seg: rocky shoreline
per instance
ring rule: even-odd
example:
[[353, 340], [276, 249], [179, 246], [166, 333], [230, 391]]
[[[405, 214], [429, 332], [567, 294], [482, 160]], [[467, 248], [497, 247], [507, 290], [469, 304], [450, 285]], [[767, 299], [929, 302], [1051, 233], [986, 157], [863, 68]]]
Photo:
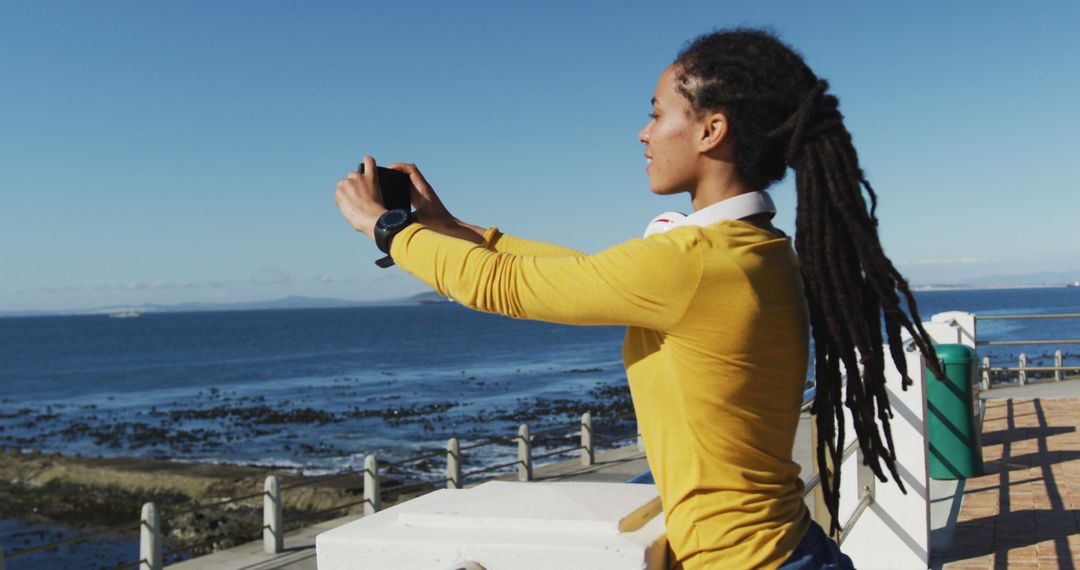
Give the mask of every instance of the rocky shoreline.
[[[141, 458], [89, 458], [47, 454], [4, 451], [0, 453], [0, 518], [40, 523], [58, 521], [90, 532], [128, 526], [134, 535], [142, 505], [150, 500], [156, 503], [162, 516], [165, 540], [174, 548], [191, 557], [259, 538], [262, 526], [262, 496], [224, 505], [213, 505], [230, 497], [237, 497], [262, 492], [265, 476], [276, 475], [283, 486], [309, 481], [313, 484], [288, 489], [282, 493], [287, 525], [290, 518], [296, 528], [320, 519], [310, 516], [346, 503], [358, 502], [363, 496], [362, 476], [306, 477], [288, 469], [234, 465], [187, 463]], [[349, 508], [325, 513], [323, 519], [360, 511], [361, 504]], [[406, 497], [383, 497], [388, 504]], [[413, 489], [413, 494], [431, 489]]]
[[[596, 367], [562, 370], [557, 376], [582, 378], [581, 394], [507, 398], [498, 395], [509, 388], [509, 380], [487, 380], [468, 375], [455, 382], [465, 391], [460, 394], [441, 394], [420, 385], [421, 401], [408, 402], [408, 395], [392, 391], [393, 379], [374, 383], [388, 392], [371, 395], [372, 387], [359, 378], [337, 378], [327, 386], [298, 386], [294, 391], [267, 396], [209, 387], [189, 397], [148, 405], [117, 403], [114, 395], [97, 402], [59, 402], [37, 405], [0, 398], [0, 448], [110, 456], [143, 457], [171, 461], [277, 462], [290, 467], [331, 471], [355, 466], [355, 454], [376, 452], [396, 460], [395, 453], [419, 454], [449, 438], [478, 439], [515, 431], [518, 424], [526, 421], [535, 431], [570, 424], [587, 409], [598, 417], [618, 418], [632, 415], [632, 404], [625, 382], [607, 383], [596, 378], [605, 371]], [[357, 447], [356, 433], [364, 433], [367, 441], [389, 442], [384, 448]], [[485, 395], [499, 401], [481, 406], [475, 405], [470, 396]], [[422, 441], [424, 446], [394, 445], [404, 435], [411, 442]], [[607, 425], [615, 431], [626, 426]]]
[[[357, 472], [333, 473], [339, 469], [356, 469], [354, 465], [334, 467], [335, 458], [356, 457], [344, 451], [342, 433], [359, 432], [378, 435], [393, 430], [436, 442], [450, 436], [474, 443], [510, 434], [524, 421], [534, 430], [534, 450], [565, 448], [582, 411], [591, 410], [600, 439], [631, 434], [636, 427], [626, 384], [606, 385], [596, 382], [579, 397], [524, 397], [468, 410], [464, 400], [442, 398], [409, 405], [397, 394], [364, 399], [346, 392], [350, 382], [341, 380], [339, 401], [358, 402], [351, 406], [317, 406], [306, 392], [289, 401], [231, 393], [211, 387], [190, 400], [141, 409], [64, 407], [61, 403], [39, 408], [12, 405], [0, 410], [0, 521], [12, 521], [20, 536], [6, 545], [8, 550], [22, 550], [72, 535], [117, 529], [113, 535], [118, 544], [137, 540], [138, 517], [144, 503], [153, 501], [161, 513], [166, 549], [183, 557], [196, 556], [258, 539], [262, 532], [262, 491], [266, 476], [275, 475], [283, 489], [286, 531], [362, 510], [363, 476]], [[388, 464], [381, 470], [384, 506], [428, 491], [444, 476], [445, 460], [440, 454], [441, 445], [397, 447], [381, 442], [372, 446]], [[466, 454], [467, 471], [503, 462], [517, 447], [502, 443]], [[278, 465], [243, 464], [245, 455], [275, 456]], [[562, 374], [587, 377], [604, 372], [599, 368], [572, 368]], [[281, 454], [249, 453], [254, 446], [270, 447], [274, 441]], [[406, 482], [409, 495], [394, 496], [392, 488]], [[222, 455], [235, 457], [234, 463], [210, 463]], [[71, 453], [75, 449], [107, 454], [90, 456]], [[465, 377], [483, 391], [485, 380]], [[223, 504], [229, 498], [251, 495], [249, 499]], [[329, 475], [304, 475], [306, 469]], [[414, 461], [401, 460], [436, 452]]]

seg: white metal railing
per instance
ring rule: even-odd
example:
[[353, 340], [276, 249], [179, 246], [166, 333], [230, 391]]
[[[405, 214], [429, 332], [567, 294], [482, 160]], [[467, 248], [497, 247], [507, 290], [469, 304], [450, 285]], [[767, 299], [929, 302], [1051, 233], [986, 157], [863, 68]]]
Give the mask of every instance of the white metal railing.
[[[821, 477], [820, 473], [816, 472], [811, 478], [804, 482], [804, 487], [803, 498], [805, 498], [818, 489], [821, 484]], [[860, 460], [861, 458], [861, 451], [859, 448], [857, 439], [850, 443], [844, 450], [841, 456], [841, 463], [847, 460], [850, 456], [858, 451]]]
[[[1017, 366], [992, 366], [990, 356], [984, 357], [981, 364], [981, 384], [983, 389], [990, 389], [996, 384], [1008, 383], [1011, 378], [1011, 373], [1016, 373], [1018, 385], [1025, 385], [1031, 380], [1035, 380], [1033, 372], [1053, 372], [1053, 381], [1062, 381], [1064, 372], [1080, 372], [1080, 364], [1072, 366], [1065, 364], [1061, 349], [1054, 353], [1054, 366], [1029, 366], [1027, 353], [1020, 353]], [[1080, 339], [1042, 340], [1023, 339], [1017, 340], [976, 341], [975, 346], [1036, 346], [1059, 345], [1080, 345]], [[1080, 313], [1062, 313], [1058, 314], [987, 315], [987, 316], [974, 315], [974, 324], [983, 321], [1060, 319], [1080, 319]], [[1006, 382], [995, 382], [995, 373], [1004, 373]]]
[[[840, 534], [836, 537], [838, 544], [842, 544], [853, 527], [858, 521], [866, 507], [874, 502], [875, 480], [871, 468], [864, 464], [862, 451], [855, 437], [851, 442], [845, 447], [839, 459], [842, 467], [852, 455], [857, 455], [857, 475], [859, 483], [860, 501], [851, 514], [840, 527]], [[822, 483], [820, 469], [817, 464], [817, 457], [813, 450], [816, 449], [817, 441], [816, 424], [813, 424], [811, 430], [811, 441], [812, 455], [814, 462], [814, 475], [804, 482], [803, 500], [811, 494], [815, 492], [815, 520], [825, 529], [831, 529], [831, 521], [824, 499], [823, 493], [820, 488]], [[805, 413], [811, 410], [817, 387], [810, 387], [804, 391], [804, 399], [800, 412]]]
[[1006, 384], [1006, 382], [994, 382], [993, 373], [1003, 372], [1007, 374], [1015, 372], [1017, 376], [1017, 383], [1022, 386], [1035, 379], [1033, 374], [1029, 378], [1029, 374], [1039, 372], [1053, 372], [1052, 377], [1054, 381], [1061, 381], [1064, 377], [1063, 372], [1080, 372], [1080, 364], [1073, 366], [1065, 365], [1062, 351], [1056, 350], [1054, 356], [1054, 366], [1030, 366], [1027, 353], [1020, 353], [1017, 366], [999, 366], [995, 367], [991, 365], [991, 359], [988, 355], [982, 359], [980, 371], [982, 388], [989, 389], [996, 385]]
[[[840, 458], [841, 469], [852, 455], [856, 456], [856, 471], [860, 499], [853, 511], [839, 527], [841, 533], [836, 537], [838, 544], [842, 544], [867, 507], [875, 501], [876, 479], [870, 467], [863, 462], [863, 454], [856, 438], [844, 448]], [[820, 470], [816, 463], [816, 456], [813, 476], [804, 482], [803, 498], [808, 497], [811, 493], [815, 493], [815, 520], [826, 530], [831, 528], [831, 518], [824, 501], [824, 497], [821, 488], [821, 475]], [[816, 427], [812, 429], [812, 448], [816, 448]], [[804, 404], [804, 410], [808, 409], [812, 399]]]

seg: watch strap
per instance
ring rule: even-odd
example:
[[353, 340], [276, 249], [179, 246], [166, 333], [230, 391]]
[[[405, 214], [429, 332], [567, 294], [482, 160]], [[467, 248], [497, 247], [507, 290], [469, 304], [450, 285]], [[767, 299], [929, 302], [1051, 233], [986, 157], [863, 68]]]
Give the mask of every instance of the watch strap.
[[415, 215], [410, 211], [405, 211], [405, 216], [402, 221], [393, 225], [388, 225], [387, 220], [388, 216], [399, 217], [403, 210], [391, 210], [386, 212], [380, 217], [375, 226], [374, 232], [375, 242], [378, 248], [384, 253], [389, 255], [393, 239], [401, 230], [416, 221]]

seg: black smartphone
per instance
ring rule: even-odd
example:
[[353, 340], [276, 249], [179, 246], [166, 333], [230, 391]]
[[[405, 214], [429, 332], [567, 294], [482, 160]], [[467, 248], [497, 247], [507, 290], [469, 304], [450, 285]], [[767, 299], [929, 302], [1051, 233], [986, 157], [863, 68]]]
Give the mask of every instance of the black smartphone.
[[[398, 209], [411, 210], [411, 183], [408, 174], [387, 168], [377, 166], [377, 177], [382, 196], [383, 205], [389, 210]], [[362, 162], [357, 169], [360, 173], [364, 173], [364, 165]]]

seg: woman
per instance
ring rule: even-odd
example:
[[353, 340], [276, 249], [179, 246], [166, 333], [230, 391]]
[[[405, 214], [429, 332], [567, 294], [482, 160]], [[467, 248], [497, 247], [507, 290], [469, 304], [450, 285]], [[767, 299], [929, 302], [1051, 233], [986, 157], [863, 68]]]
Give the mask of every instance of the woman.
[[[799, 468], [790, 458], [804, 384], [810, 330], [814, 337], [817, 392], [814, 404], [821, 442], [817, 451], [820, 466], [842, 449], [841, 363], [859, 442], [875, 473], [884, 481], [886, 468], [898, 482], [888, 427], [889, 407], [884, 385], [883, 326], [895, 363], [903, 369], [901, 329], [907, 329], [931, 362], [937, 362], [906, 283], [883, 253], [876, 233], [875, 196], [862, 174], [835, 98], [795, 52], [766, 32], [739, 29], [705, 35], [694, 40], [660, 76], [653, 99], [654, 113], [639, 137], [644, 145], [651, 191], [661, 195], [688, 193], [697, 219], [651, 229], [647, 238], [632, 240], [591, 256], [556, 246], [527, 241], [453, 219], [414, 165], [391, 166], [410, 175], [419, 223], [381, 207], [373, 159], [365, 157], [365, 174], [352, 173], [338, 184], [336, 199], [350, 225], [376, 240], [402, 268], [468, 307], [515, 317], [584, 325], [628, 325], [623, 354], [639, 426], [664, 509], [674, 568], [850, 568], [849, 561], [813, 522], [803, 502]], [[732, 208], [783, 178], [788, 166], [796, 171], [798, 198], [796, 256], [790, 240], [771, 225], [768, 208]], [[829, 510], [836, 519], [838, 472], [822, 477]], [[905, 295], [910, 318], [899, 304]], [[862, 190], [871, 197], [868, 212]]]

